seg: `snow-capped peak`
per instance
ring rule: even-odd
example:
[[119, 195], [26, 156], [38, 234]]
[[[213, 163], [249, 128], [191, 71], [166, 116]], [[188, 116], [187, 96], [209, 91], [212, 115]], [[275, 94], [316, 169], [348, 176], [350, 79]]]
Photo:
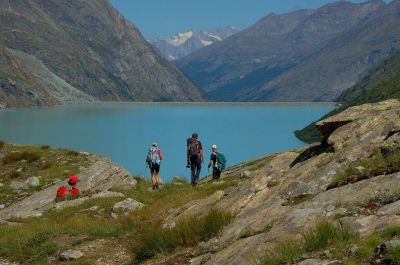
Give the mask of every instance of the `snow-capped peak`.
[[230, 25], [225, 27], [221, 27], [211, 31], [199, 30], [191, 30], [181, 33], [175, 35], [166, 39], [150, 39], [149, 42], [155, 47], [160, 50], [163, 55], [169, 60], [177, 60], [184, 57], [198, 49], [211, 45], [217, 42], [223, 41], [226, 38], [239, 31], [234, 29]]
[[204, 40], [200, 40], [201, 42], [204, 46], [208, 46], [214, 43], [212, 41]]
[[212, 38], [214, 38], [219, 41], [220, 41], [224, 40], [219, 36], [214, 35], [210, 33], [207, 33], [209, 37], [210, 36]]
[[189, 39], [193, 36], [194, 32], [192, 31], [187, 31], [189, 32], [179, 33], [177, 35], [170, 37], [172, 38], [167, 39], [167, 42], [174, 46], [179, 46], [186, 42]]

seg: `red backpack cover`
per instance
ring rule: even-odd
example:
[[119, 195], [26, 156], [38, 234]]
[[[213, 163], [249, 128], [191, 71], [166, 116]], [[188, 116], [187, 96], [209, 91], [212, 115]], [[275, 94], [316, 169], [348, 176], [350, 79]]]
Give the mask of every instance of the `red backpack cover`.
[[71, 195], [75, 196], [79, 195], [79, 189], [75, 187], [74, 186], [71, 190]]
[[68, 195], [68, 188], [64, 186], [62, 186], [58, 188], [57, 193], [57, 197], [64, 197]]

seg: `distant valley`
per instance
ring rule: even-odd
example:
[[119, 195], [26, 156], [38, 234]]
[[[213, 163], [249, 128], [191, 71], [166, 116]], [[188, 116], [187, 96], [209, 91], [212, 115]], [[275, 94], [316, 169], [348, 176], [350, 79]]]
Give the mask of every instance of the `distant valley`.
[[396, 0], [388, 4], [380, 0], [375, 0], [358, 4], [342, 1], [326, 5], [316, 10], [300, 10], [286, 14], [271, 14], [263, 18], [252, 26], [222, 41], [201, 49], [177, 61], [176, 65], [191, 79], [198, 84], [214, 101], [333, 101], [346, 89], [364, 77], [368, 71], [396, 52], [400, 47], [400, 1]]

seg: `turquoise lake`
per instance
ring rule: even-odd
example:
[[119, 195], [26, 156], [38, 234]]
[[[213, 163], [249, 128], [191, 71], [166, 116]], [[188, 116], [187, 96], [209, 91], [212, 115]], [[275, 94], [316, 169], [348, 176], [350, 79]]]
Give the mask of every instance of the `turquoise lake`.
[[228, 166], [269, 154], [305, 145], [294, 136], [293, 131], [303, 127], [333, 109], [334, 105], [298, 104], [226, 105], [206, 104], [94, 104], [92, 105], [0, 110], [0, 139], [20, 144], [47, 145], [72, 149], [107, 156], [136, 175], [145, 175], [149, 178], [149, 171], [145, 172], [145, 159], [149, 146], [153, 141], [157, 142], [165, 157], [161, 167], [161, 175], [164, 180], [169, 180], [174, 176], [190, 177], [190, 173], [186, 167], [186, 140], [193, 132], [197, 132], [204, 146], [206, 163], [203, 167], [202, 176], [207, 175], [207, 165], [212, 144], [217, 144], [228, 160]]

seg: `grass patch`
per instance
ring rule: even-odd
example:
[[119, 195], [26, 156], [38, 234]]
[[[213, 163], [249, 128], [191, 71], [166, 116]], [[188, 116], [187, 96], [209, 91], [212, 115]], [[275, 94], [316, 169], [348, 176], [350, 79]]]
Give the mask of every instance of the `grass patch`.
[[300, 204], [309, 200], [313, 198], [316, 195], [310, 194], [302, 194], [300, 195], [292, 198], [288, 198], [282, 205], [283, 206], [294, 206]]
[[79, 152], [72, 150], [66, 150], [66, 154], [69, 156], [78, 156], [81, 154]]
[[[207, 197], [218, 190], [222, 190], [237, 183], [238, 179], [229, 178], [224, 183], [216, 184], [206, 184], [193, 188], [182, 180], [182, 185], [166, 184], [161, 190], [154, 192], [147, 191], [151, 184], [141, 179], [133, 190], [119, 190], [127, 196], [144, 203], [146, 207], [127, 216], [122, 216], [117, 219], [111, 219], [111, 209], [115, 203], [122, 200], [121, 198], [91, 199], [76, 207], [66, 208], [60, 211], [48, 211], [43, 217], [20, 220], [12, 220], [22, 223], [18, 226], [12, 226], [0, 225], [0, 255], [12, 261], [22, 264], [38, 264], [45, 263], [46, 255], [52, 252], [54, 248], [53, 239], [65, 235], [76, 237], [84, 237], [87, 242], [95, 239], [115, 237], [121, 240], [123, 247], [127, 245], [134, 245], [142, 231], [147, 231], [151, 228], [159, 228], [168, 210], [172, 208], [177, 208], [190, 201]], [[179, 226], [180, 239], [178, 244], [187, 244], [212, 236], [201, 230], [197, 230], [198, 223], [187, 223]], [[215, 214], [209, 216], [206, 222], [200, 226], [209, 231], [215, 231], [223, 220], [219, 220]], [[1, 196], [12, 193], [8, 186], [0, 187], [0, 200], [7, 200]], [[91, 255], [81, 259], [79, 265], [87, 261], [87, 265], [96, 262]], [[98, 211], [81, 211], [98, 205]], [[63, 246], [58, 245], [56, 251], [64, 250]], [[197, 231], [195, 235], [191, 235], [193, 228]], [[191, 222], [201, 222], [195, 219]], [[58, 149], [57, 152], [65, 152]], [[71, 248], [68, 244], [65, 248]]]
[[50, 149], [50, 145], [43, 145], [39, 147], [41, 148], [39, 149], [44, 150], [49, 150]]
[[248, 238], [249, 237], [263, 233], [266, 233], [270, 231], [273, 227], [273, 223], [269, 223], [271, 224], [267, 224], [262, 230], [253, 230], [249, 228], [246, 229], [242, 231], [238, 237], [238, 239]]
[[192, 246], [201, 241], [206, 241], [217, 235], [220, 230], [231, 221], [233, 215], [214, 208], [210, 212], [203, 216], [196, 216], [185, 219], [179, 221], [174, 228], [163, 228], [159, 225], [155, 227], [150, 226], [140, 232], [133, 248], [136, 258], [138, 262], [148, 259], [154, 256], [158, 253], [170, 252], [178, 247], [185, 246]]
[[20, 177], [20, 173], [16, 171], [11, 171], [13, 172], [10, 172], [7, 176], [8, 179], [12, 180]]
[[333, 247], [342, 248], [357, 237], [350, 229], [349, 227], [340, 222], [333, 223], [326, 221], [320, 221], [312, 228], [303, 233], [300, 238], [293, 239], [289, 239], [278, 244], [267, 252], [263, 264], [268, 265], [273, 265], [290, 264], [295, 262], [303, 255], [307, 253], [324, 250], [329, 247]]
[[392, 264], [400, 264], [400, 246], [397, 246], [390, 248], [388, 252], [388, 254], [392, 262]]
[[330, 189], [346, 185], [350, 183], [354, 183], [359, 181], [381, 175], [386, 175], [398, 172], [400, 171], [400, 151], [396, 151], [386, 156], [384, 156], [380, 150], [375, 152], [373, 156], [370, 158], [359, 161], [351, 165], [343, 172], [336, 177], [332, 181], [328, 187]]
[[375, 249], [382, 241], [382, 237], [376, 234], [372, 234], [361, 240], [360, 245], [359, 243], [359, 248], [356, 253], [359, 258], [365, 259], [373, 256], [374, 254]]
[[23, 151], [25, 152], [20, 152], [10, 153], [5, 156], [2, 161], [4, 165], [11, 164], [18, 162], [22, 160], [26, 160], [29, 163], [35, 162], [41, 158], [41, 156], [39, 153], [31, 151]]
[[390, 226], [386, 228], [383, 232], [383, 234], [382, 232], [383, 237], [387, 238], [391, 238], [398, 237], [400, 236], [400, 226]]
[[121, 236], [130, 231], [129, 224], [129, 219], [114, 220], [102, 218], [97, 218], [93, 216], [82, 214], [77, 214], [78, 211], [95, 205], [99, 205], [105, 207], [110, 207], [118, 200], [112, 200], [98, 199], [85, 203], [78, 207], [67, 208], [60, 211], [51, 211], [47, 213], [41, 218], [32, 218], [24, 220], [17, 220], [23, 223], [18, 226], [0, 225], [0, 256], [4, 256], [13, 261], [23, 264], [38, 263], [42, 263], [46, 258], [57, 250], [57, 246], [52, 242], [52, 238], [61, 235], [79, 236], [84, 235], [91, 240], [99, 238], [103, 238]]
[[274, 187], [278, 186], [280, 183], [280, 181], [275, 179], [276, 180], [272, 180], [268, 182], [267, 187], [271, 188]]
[[322, 250], [327, 248], [328, 246], [337, 245], [350, 242], [355, 236], [355, 235], [348, 226], [340, 222], [334, 224], [326, 221], [322, 221], [317, 224], [314, 228], [307, 231], [303, 233], [304, 248], [306, 252], [310, 252]]

